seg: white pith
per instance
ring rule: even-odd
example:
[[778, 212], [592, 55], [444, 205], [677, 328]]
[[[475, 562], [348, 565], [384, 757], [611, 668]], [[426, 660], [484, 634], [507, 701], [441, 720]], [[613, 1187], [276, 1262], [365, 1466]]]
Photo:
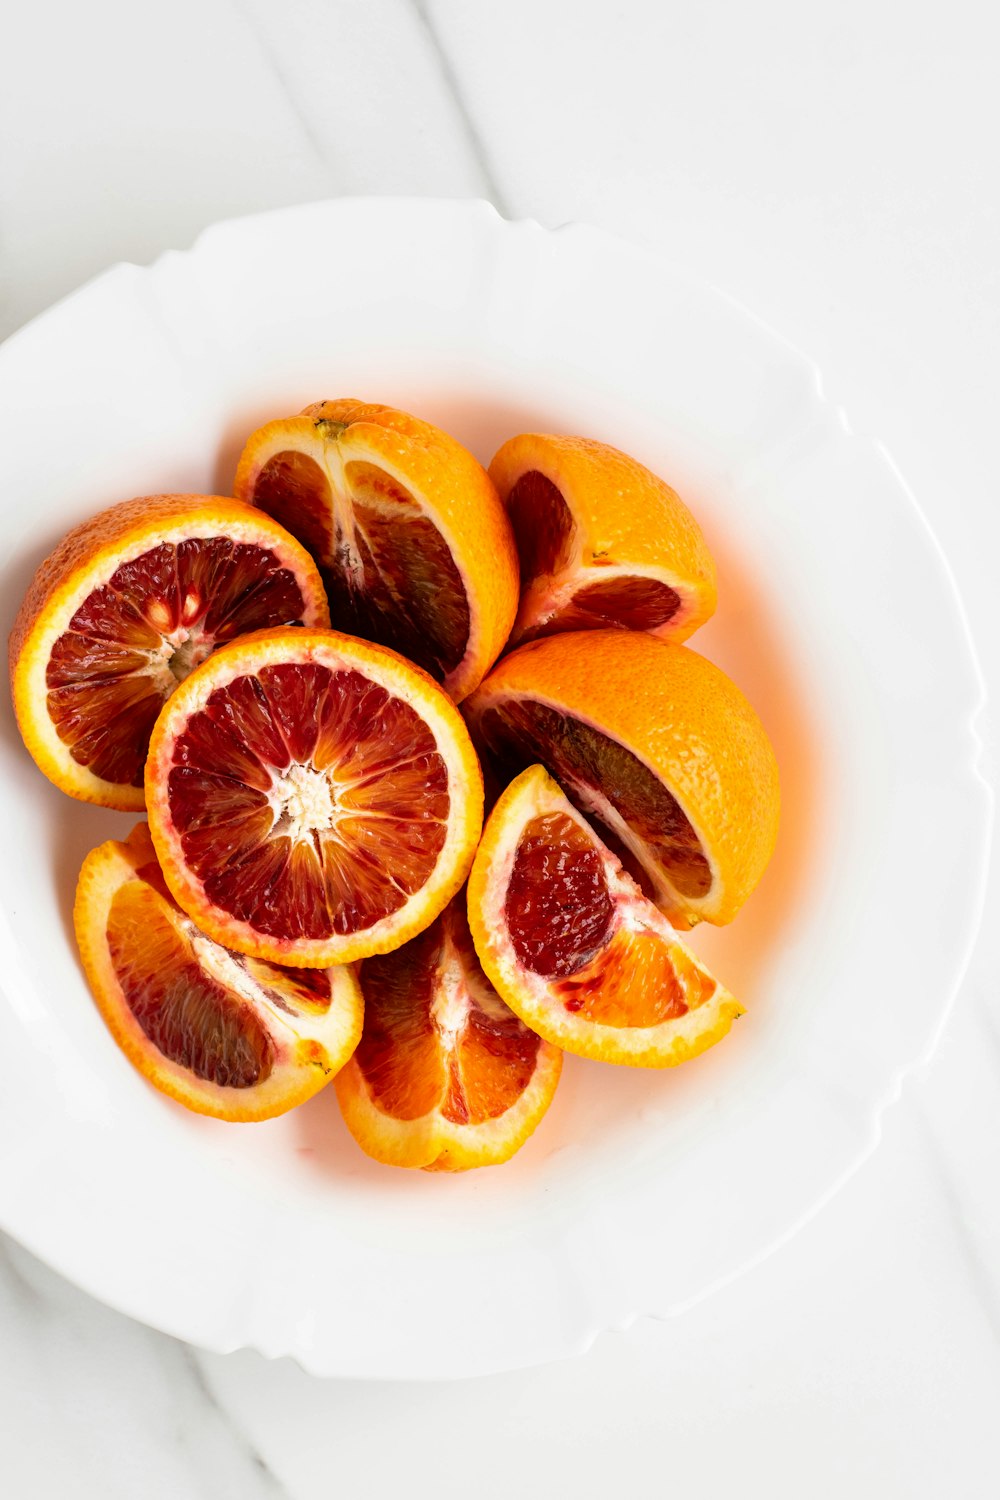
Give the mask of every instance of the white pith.
[[314, 833], [326, 832], [334, 828], [340, 812], [337, 801], [337, 789], [327, 774], [305, 764], [293, 763], [288, 769], [275, 776], [269, 798], [274, 816], [274, 826], [287, 835], [293, 843], [311, 841]]
[[303, 1022], [309, 1031], [314, 1031], [315, 1016], [306, 1014], [294, 1015], [276, 1006], [263, 987], [235, 956], [223, 947], [199, 932], [190, 919], [171, 912], [175, 924], [187, 936], [194, 954], [204, 972], [248, 1003], [264, 1022], [275, 1041], [275, 1031], [284, 1031], [297, 1038], [303, 1034]]
[[465, 971], [453, 944], [446, 938], [442, 948], [441, 960], [438, 967], [437, 992], [431, 1006], [430, 1016], [437, 1030], [443, 1050], [450, 1055], [457, 1048], [460, 1036], [468, 1023], [472, 1002], [466, 980]]
[[456, 1049], [461, 1034], [468, 1024], [471, 1012], [477, 1008], [494, 1020], [509, 1020], [512, 1014], [507, 1006], [483, 981], [477, 969], [472, 969], [464, 962], [450, 934], [445, 933], [439, 965], [437, 993], [431, 1007], [430, 1015], [439, 1035], [443, 1049], [450, 1054]]
[[[188, 628], [183, 623], [174, 630], [163, 634], [160, 646], [144, 653], [149, 664], [139, 674], [147, 676], [164, 698], [199, 665], [209, 656], [214, 648], [214, 637], [196, 628]], [[195, 595], [189, 593], [185, 599], [185, 613], [189, 608], [200, 613], [200, 606]], [[146, 616], [156, 629], [155, 607]]]

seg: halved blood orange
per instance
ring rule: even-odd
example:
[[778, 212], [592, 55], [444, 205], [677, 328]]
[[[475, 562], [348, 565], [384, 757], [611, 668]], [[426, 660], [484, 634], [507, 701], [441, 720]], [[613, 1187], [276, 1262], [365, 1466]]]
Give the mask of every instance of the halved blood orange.
[[515, 779], [491, 812], [469, 881], [468, 902], [470, 924], [480, 962], [499, 994], [531, 1029], [562, 1049], [597, 1060], [643, 1067], [673, 1067], [707, 1049], [723, 1036], [744, 1009], [706, 970], [663, 915], [642, 893], [541, 766], [532, 766]]
[[443, 690], [418, 668], [387, 649], [331, 631], [284, 629], [252, 634], [217, 651], [187, 678], [165, 705], [151, 736], [145, 783], [150, 829], [167, 883], [178, 903], [214, 941], [240, 952], [296, 967], [348, 962], [396, 947], [430, 923], [465, 880], [481, 829], [483, 794], [480, 768], [463, 720]]
[[561, 1069], [561, 1053], [530, 1030], [502, 1001], [480, 968], [468, 928], [464, 899], [459, 895], [427, 930], [393, 953], [365, 960], [358, 971], [365, 1002], [365, 1029], [359, 1047], [335, 1084], [347, 1127], [366, 1153], [388, 1165], [451, 1171], [500, 1163], [510, 1158], [534, 1130], [553, 1097]]
[[459, 443], [434, 426], [389, 407], [339, 399], [310, 405], [301, 415], [269, 423], [250, 436], [239, 463], [233, 493], [272, 514], [309, 548], [319, 565], [328, 591], [334, 627], [394, 648], [429, 671], [457, 702], [476, 686], [504, 647], [518, 605], [518, 567], [514, 539], [504, 509], [485, 470]]
[[522, 596], [511, 642], [516, 643], [558, 631], [619, 627], [648, 631], [676, 642], [684, 641], [713, 613], [716, 602], [716, 570], [699, 526], [676, 492], [639, 462], [611, 446], [590, 439], [529, 433], [512, 438], [498, 450], [489, 471], [510, 516], [519, 552]]
[[206, 938], [172, 900], [162, 879], [147, 825], [141, 822], [125, 842], [108, 841], [91, 852], [81, 869], [74, 911], [76, 935], [86, 976], [104, 1020], [129, 1060], [156, 1087], [196, 1112], [234, 1121], [256, 1121], [279, 1115], [318, 1092], [341, 1068], [361, 1037], [363, 1006], [356, 979], [350, 968], [290, 969], [237, 955]]
[[761, 720], [741, 692], [720, 669], [691, 650], [642, 633], [618, 630], [558, 634], [531, 642], [503, 658], [464, 707], [473, 735], [503, 786], [529, 763], [541, 762], [594, 825], [644, 891], [680, 926], [704, 919], [720, 924], [730, 921], [757, 884], [772, 854], [777, 834], [780, 799], [776, 758]]
[[309, 555], [287, 531], [259, 511], [230, 499], [197, 495], [160, 495], [140, 498], [111, 507], [71, 531], [40, 566], [22, 604], [10, 638], [9, 657], [13, 701], [21, 734], [36, 763], [51, 781], [77, 799], [124, 810], [143, 808], [143, 773], [150, 731], [165, 699], [193, 667], [221, 643], [258, 628], [293, 623], [324, 627], [330, 620], [321, 580]]

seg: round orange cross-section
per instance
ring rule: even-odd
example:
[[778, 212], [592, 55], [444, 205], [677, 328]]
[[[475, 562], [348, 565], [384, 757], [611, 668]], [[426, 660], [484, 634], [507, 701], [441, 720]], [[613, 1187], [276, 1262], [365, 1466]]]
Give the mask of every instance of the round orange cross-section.
[[464, 723], [450, 699], [426, 674], [393, 652], [336, 632], [289, 629], [252, 634], [215, 653], [176, 690], [154, 726], [146, 772], [146, 795], [151, 832], [167, 883], [180, 906], [216, 941], [234, 950], [281, 963], [311, 967], [347, 962], [396, 947], [428, 925], [456, 892], [468, 872], [481, 828], [483, 799], [481, 772]]

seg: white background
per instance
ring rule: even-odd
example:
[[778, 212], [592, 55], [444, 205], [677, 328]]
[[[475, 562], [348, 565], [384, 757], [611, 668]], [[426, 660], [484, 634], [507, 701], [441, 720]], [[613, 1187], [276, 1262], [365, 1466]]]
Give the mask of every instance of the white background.
[[[220, 217], [343, 192], [489, 196], [506, 215], [588, 220], [650, 245], [742, 300], [815, 359], [856, 426], [886, 440], [943, 542], [965, 597], [994, 699], [1000, 691], [997, 462], [1000, 326], [1000, 12], [990, 3], [842, 0], [837, 5], [587, 0], [175, 0], [168, 8], [124, 0], [1, 2], [0, 22], [0, 336], [116, 259], [148, 260]], [[980, 947], [936, 1057], [886, 1117], [882, 1146], [825, 1210], [771, 1259], [681, 1318], [605, 1337], [579, 1361], [462, 1384], [419, 1387], [316, 1382], [286, 1363], [198, 1355], [87, 1300], [9, 1242], [0, 1243], [0, 1486], [10, 1498], [346, 1497], [658, 1494], [689, 1497], [996, 1496], [1000, 1485], [995, 1428], [1000, 1399], [1000, 955], [995, 876]], [[64, 392], [53, 370], [53, 442]], [[845, 996], [844, 1026], [864, 1030]]]

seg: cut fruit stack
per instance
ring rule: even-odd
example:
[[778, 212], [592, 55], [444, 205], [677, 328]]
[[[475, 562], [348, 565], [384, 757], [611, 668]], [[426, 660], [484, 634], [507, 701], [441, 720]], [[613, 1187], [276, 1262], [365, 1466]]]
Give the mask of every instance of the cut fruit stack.
[[[780, 794], [774, 753], [756, 712], [722, 671], [682, 644], [716, 607], [716, 570], [699, 527], [676, 493], [634, 459], [592, 439], [523, 434], [503, 444], [487, 472], [459, 443], [428, 423], [391, 408], [341, 399], [269, 423], [250, 436], [235, 474], [234, 498], [164, 494], [123, 502], [75, 528], [37, 570], [10, 637], [11, 692], [24, 744], [54, 786], [85, 802], [147, 813], [125, 841], [104, 842], [83, 863], [73, 915], [84, 972], [111, 1035], [144, 1078], [188, 1108], [232, 1122], [269, 1119], [307, 1100], [332, 1079], [348, 1131], [371, 1158], [394, 1165], [453, 1171], [508, 1160], [530, 1136], [553, 1100], [565, 1052], [608, 1063], [665, 1069], [706, 1051], [744, 1010], [704, 966], [681, 934], [701, 921], [730, 922], [762, 877], [776, 841]], [[484, 769], [493, 804], [484, 829]]]

